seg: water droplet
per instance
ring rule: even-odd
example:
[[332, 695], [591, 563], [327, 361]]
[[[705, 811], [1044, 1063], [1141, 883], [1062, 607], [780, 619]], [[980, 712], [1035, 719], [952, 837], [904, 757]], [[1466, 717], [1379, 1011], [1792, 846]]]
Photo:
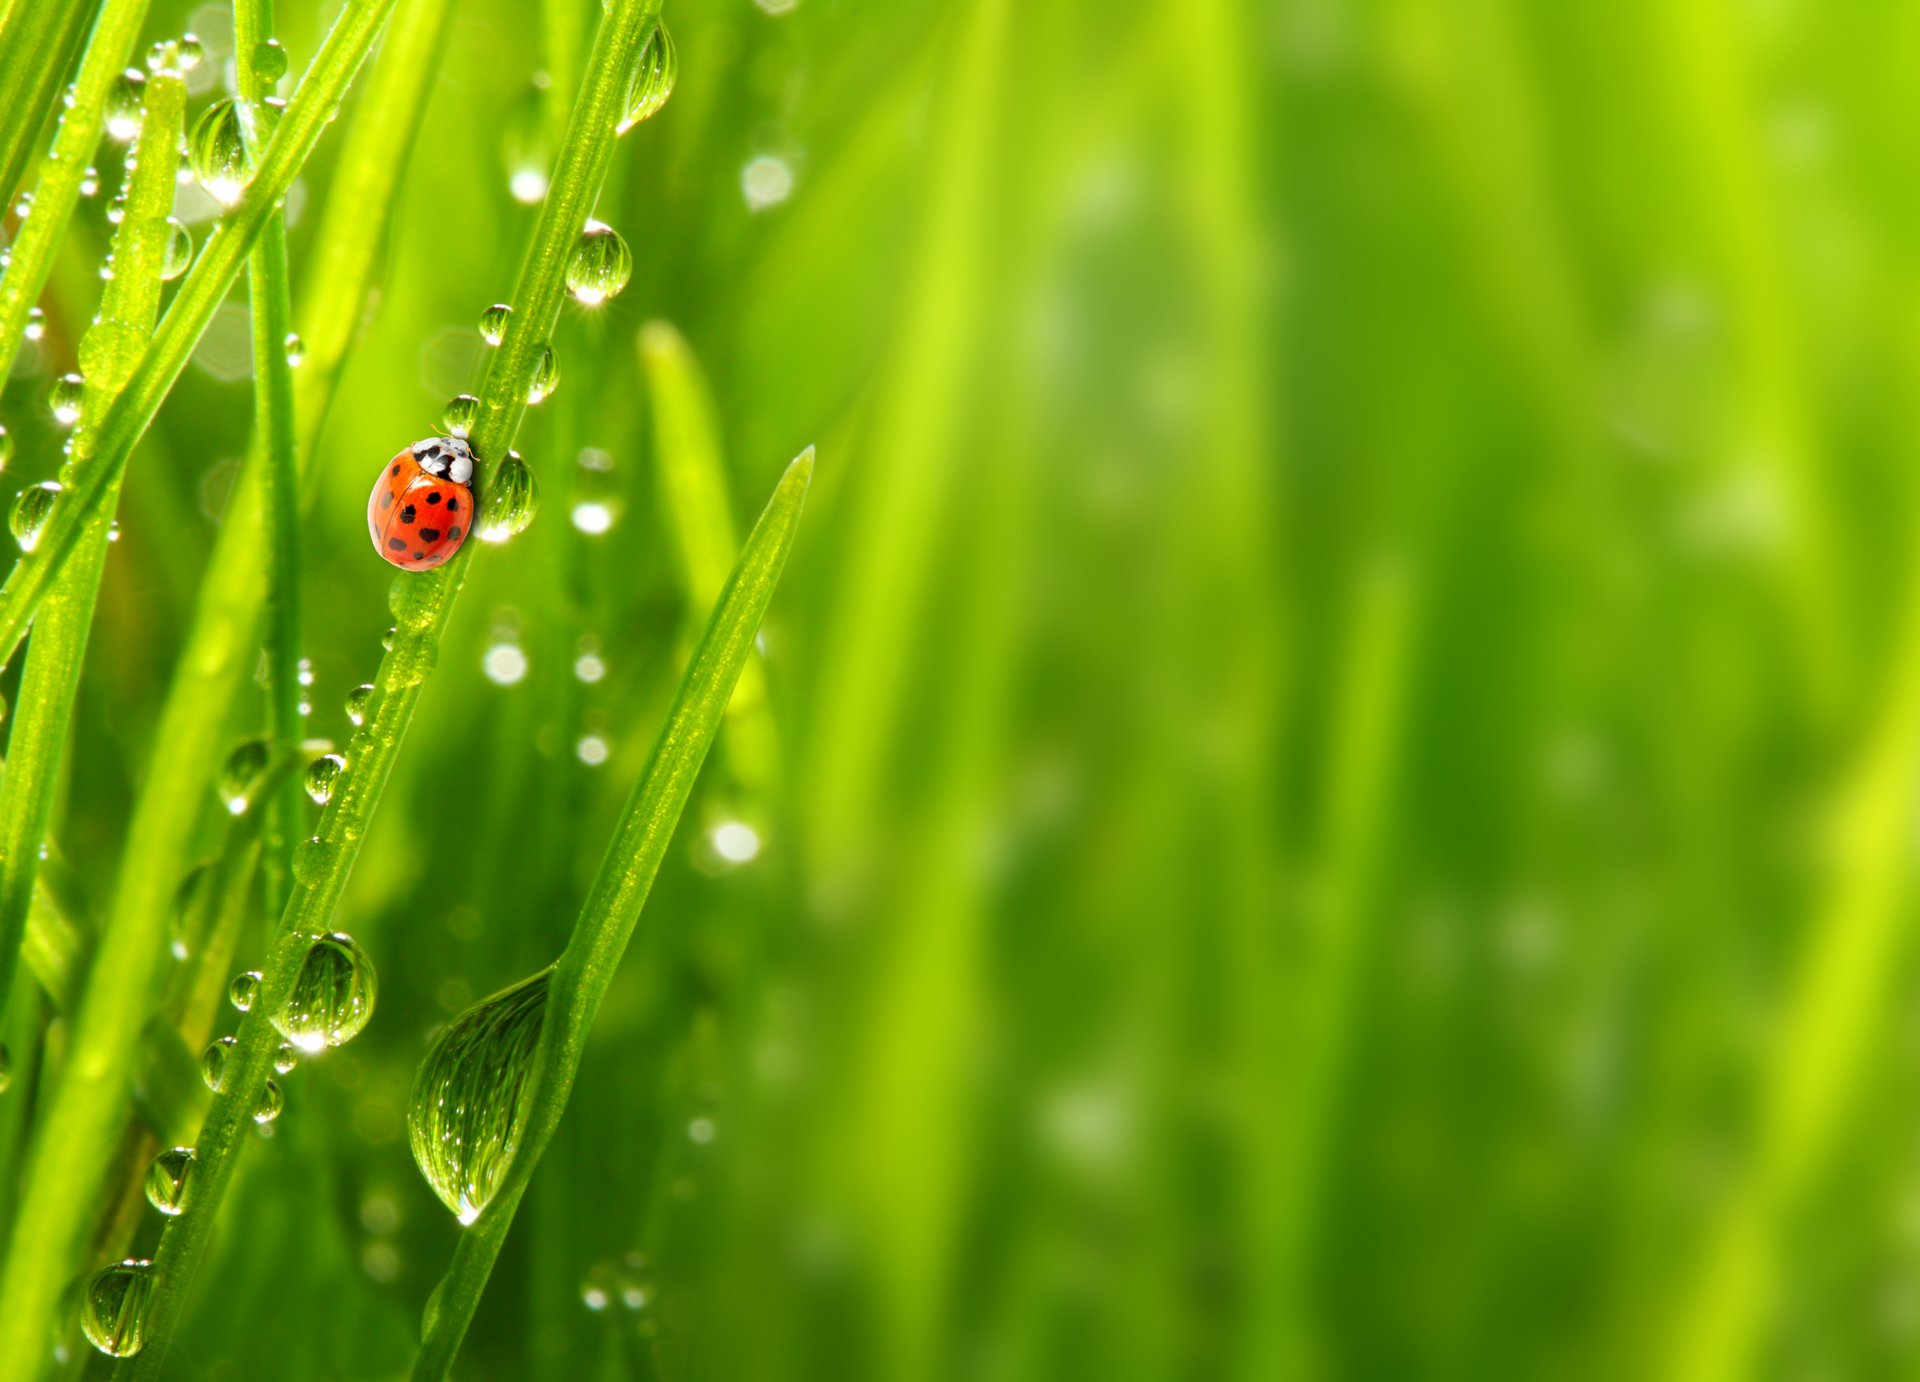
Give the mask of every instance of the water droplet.
[[81, 1314], [83, 1328], [93, 1347], [113, 1357], [132, 1357], [144, 1347], [146, 1318], [155, 1288], [151, 1262], [143, 1259], [128, 1259], [94, 1273], [85, 1290]]
[[258, 1124], [268, 1124], [277, 1119], [284, 1107], [284, 1097], [277, 1082], [270, 1078], [265, 1081], [260, 1100], [253, 1113], [253, 1120]]
[[105, 116], [105, 128], [109, 137], [120, 144], [130, 142], [138, 133], [142, 123], [145, 74], [136, 68], [127, 68], [117, 80], [108, 98]]
[[116, 392], [131, 377], [149, 342], [148, 334], [131, 323], [113, 318], [104, 318], [91, 324], [82, 336], [79, 348], [79, 359], [85, 378], [99, 388]]
[[574, 666], [574, 673], [577, 679], [586, 684], [596, 684], [604, 678], [606, 670], [605, 663], [596, 641], [589, 637], [582, 637]]
[[14, 208], [16, 216], [23, 221], [27, 220], [30, 216], [34, 205], [34, 197], [32, 191], [26, 191], [21, 193], [17, 200]]
[[298, 1050], [290, 1043], [283, 1043], [277, 1048], [274, 1059], [274, 1067], [276, 1072], [283, 1075], [290, 1073], [296, 1068], [298, 1061]]
[[99, 175], [96, 167], [88, 166], [83, 174], [79, 187], [80, 195], [85, 198], [91, 198], [97, 195], [100, 187]]
[[471, 1224], [498, 1190], [519, 1147], [526, 1109], [525, 1103], [546, 1008], [550, 973], [545, 971], [469, 1008], [443, 1030], [420, 1065], [409, 1100], [408, 1125], [412, 1152], [431, 1188], [463, 1224]]
[[62, 491], [62, 486], [56, 481], [49, 480], [23, 490], [15, 501], [10, 514], [10, 529], [23, 552], [33, 552]]
[[175, 217], [167, 220], [168, 236], [163, 255], [161, 274], [163, 281], [172, 281], [184, 273], [191, 263], [193, 252], [192, 236], [187, 227]]
[[393, 647], [395, 635], [397, 631], [395, 627], [389, 627], [382, 636], [382, 646], [384, 650], [391, 651]]
[[566, 270], [567, 287], [578, 302], [594, 307], [617, 295], [628, 285], [633, 266], [632, 255], [624, 239], [609, 225], [589, 220], [569, 258]]
[[547, 189], [547, 179], [544, 173], [536, 168], [524, 167], [514, 171], [510, 176], [509, 191], [515, 200], [526, 205], [534, 205], [541, 201]]
[[230, 206], [238, 201], [252, 175], [247, 155], [240, 107], [234, 98], [225, 98], [208, 107], [195, 124], [189, 140], [189, 162], [195, 176], [207, 193], [224, 206]]
[[201, 1059], [201, 1073], [207, 1088], [216, 1093], [221, 1091], [225, 1077], [229, 1054], [235, 1043], [235, 1037], [228, 1035], [217, 1039], [206, 1048]]
[[636, 1252], [626, 1254], [614, 1272], [614, 1284], [620, 1304], [627, 1310], [637, 1312], [646, 1308], [654, 1298], [655, 1290], [652, 1272], [646, 1257]]
[[255, 45], [253, 56], [253, 64], [256, 73], [263, 82], [269, 85], [276, 83], [286, 74], [289, 64], [288, 56], [284, 47], [277, 39], [269, 38]]
[[283, 346], [288, 367], [298, 369], [304, 361], [304, 343], [298, 333], [290, 332], [284, 337]]
[[169, 72], [184, 74], [198, 66], [204, 56], [204, 46], [195, 34], [187, 33], [176, 39], [164, 39], [156, 41], [149, 50], [147, 62], [149, 71], [154, 73]]
[[250, 804], [258, 784], [268, 765], [271, 757], [269, 745], [265, 738], [254, 738], [242, 743], [229, 756], [218, 779], [218, 791], [229, 812], [236, 816], [244, 814]]
[[308, 766], [305, 776], [305, 788], [308, 795], [316, 804], [324, 806], [330, 801], [336, 782], [346, 766], [346, 759], [338, 753], [328, 753], [317, 758]]
[[550, 345], [542, 347], [529, 383], [528, 400], [530, 404], [539, 404], [551, 395], [559, 382], [560, 375], [558, 361]]
[[123, 221], [125, 213], [126, 194], [123, 188], [122, 192], [117, 193], [110, 203], [106, 212], [107, 223], [118, 226]]
[[76, 425], [82, 418], [85, 380], [79, 373], [67, 373], [56, 380], [49, 393], [49, 405], [56, 421], [62, 425], [70, 427]]
[[4, 471], [11, 462], [13, 457], [15, 444], [12, 435], [4, 426], [0, 426], [0, 473]]
[[728, 821], [715, 828], [710, 837], [714, 851], [724, 861], [735, 864], [743, 864], [756, 858], [761, 848], [760, 836], [751, 825], [740, 821]]
[[523, 531], [531, 524], [537, 512], [539, 495], [536, 478], [517, 452], [510, 452], [493, 476], [482, 501], [478, 535], [484, 542], [501, 543]]
[[229, 997], [233, 1007], [244, 1013], [251, 1009], [263, 974], [257, 970], [249, 970], [236, 975], [229, 985]]
[[479, 408], [479, 399], [474, 395], [462, 393], [448, 402], [443, 413], [443, 425], [446, 431], [457, 437], [465, 438], [469, 435]]
[[757, 212], [784, 202], [792, 193], [794, 182], [792, 171], [785, 161], [773, 155], [763, 155], [750, 160], [742, 170], [741, 181], [743, 195], [750, 210]]
[[161, 1213], [170, 1217], [179, 1215], [183, 1211], [185, 1194], [195, 1161], [195, 1153], [191, 1147], [180, 1146], [161, 1151], [153, 1160], [146, 1178], [145, 1189], [148, 1202]]
[[306, 947], [306, 955], [286, 1002], [271, 1018], [274, 1028], [301, 1051], [311, 1052], [345, 1043], [359, 1033], [370, 1019], [375, 1002], [378, 981], [370, 958], [350, 936], [337, 932], [317, 937], [288, 936], [281, 945]]
[[38, 341], [43, 338], [45, 331], [45, 314], [42, 308], [36, 306], [29, 309], [27, 320], [23, 330], [23, 337], [29, 341]]
[[507, 322], [512, 310], [509, 304], [495, 303], [484, 310], [479, 321], [479, 331], [487, 345], [498, 347], [503, 340]]
[[672, 94], [677, 76], [677, 56], [673, 40], [664, 22], [658, 22], [643, 48], [628, 79], [618, 133], [624, 134], [635, 125], [658, 112]]
[[576, 744], [576, 756], [584, 764], [593, 768], [605, 764], [610, 755], [610, 744], [601, 734], [593, 733], [582, 736]]
[[510, 641], [500, 641], [490, 646], [483, 655], [483, 670], [488, 679], [496, 684], [504, 686], [514, 685], [524, 679], [528, 668], [527, 656], [517, 643]]
[[613, 524], [613, 511], [607, 504], [595, 501], [583, 501], [575, 505], [571, 513], [571, 520], [576, 529], [585, 534], [597, 536], [608, 532]]
[[369, 702], [376, 688], [371, 684], [362, 684], [349, 692], [345, 704], [346, 713], [351, 723], [357, 727], [364, 723]]

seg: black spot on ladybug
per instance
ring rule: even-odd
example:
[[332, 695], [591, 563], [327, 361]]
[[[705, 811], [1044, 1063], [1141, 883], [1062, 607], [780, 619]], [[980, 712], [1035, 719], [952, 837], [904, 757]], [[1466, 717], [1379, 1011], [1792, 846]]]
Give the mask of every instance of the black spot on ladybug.
[[441, 535], [438, 529], [422, 527], [419, 531], [419, 536], [422, 541], [430, 543], [437, 542]]
[[436, 490], [430, 492], [426, 497], [426, 502], [430, 505], [440, 504], [442, 500], [442, 494]]
[[390, 476], [397, 476], [401, 470], [401, 464], [397, 462], [392, 465], [390, 472]]
[[394, 495], [390, 491], [381, 493], [380, 506], [383, 510], [391, 507], [394, 501]]
[[404, 551], [407, 545], [404, 541], [398, 538], [389, 538], [387, 543], [388, 549], [396, 551]]
[[425, 553], [420, 551], [413, 552], [413, 560], [417, 561], [421, 561], [425, 559]]
[[459, 503], [457, 498], [449, 498], [447, 502], [447, 509], [450, 513], [458, 511]]
[[447, 533], [448, 540], [457, 542], [463, 536], [463, 529], [457, 525], [450, 528]]
[[416, 521], [417, 513], [414, 504], [408, 504], [400, 511], [399, 520], [402, 524], [411, 525]]

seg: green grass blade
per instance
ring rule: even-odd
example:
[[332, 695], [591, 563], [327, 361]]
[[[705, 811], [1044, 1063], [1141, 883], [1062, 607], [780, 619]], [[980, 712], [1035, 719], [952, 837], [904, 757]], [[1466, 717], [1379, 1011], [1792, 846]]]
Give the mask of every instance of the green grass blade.
[[11, 203], [59, 89], [94, 8], [90, 0], [17, 0], [0, 19], [0, 51], [9, 57], [0, 74], [0, 207]]
[[431, 1306], [413, 1382], [435, 1382], [448, 1376], [527, 1185], [564, 1112], [595, 1016], [619, 965], [709, 748], [719, 728], [791, 548], [814, 465], [811, 448], [790, 465], [749, 538], [677, 691], [645, 770], [630, 797], [571, 937], [553, 972], [524, 1139], [495, 1198], [463, 1234]]

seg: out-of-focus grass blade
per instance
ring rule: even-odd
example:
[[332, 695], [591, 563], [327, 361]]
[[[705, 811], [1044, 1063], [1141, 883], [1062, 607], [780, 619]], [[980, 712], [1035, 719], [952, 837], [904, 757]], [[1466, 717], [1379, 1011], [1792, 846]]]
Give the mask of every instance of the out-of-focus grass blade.
[[8, 55], [4, 69], [0, 69], [0, 206], [10, 204], [82, 34], [94, 9], [90, 0], [15, 0], [0, 18], [0, 52]]

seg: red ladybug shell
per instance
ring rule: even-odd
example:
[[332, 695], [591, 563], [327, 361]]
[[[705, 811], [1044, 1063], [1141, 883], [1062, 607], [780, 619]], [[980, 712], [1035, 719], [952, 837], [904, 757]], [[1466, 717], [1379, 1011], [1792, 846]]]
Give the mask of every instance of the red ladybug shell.
[[445, 562], [460, 548], [472, 526], [475, 504], [470, 486], [429, 472], [416, 457], [414, 447], [398, 453], [383, 469], [373, 488], [368, 505], [369, 532], [376, 550], [391, 564], [409, 571], [428, 570]]

